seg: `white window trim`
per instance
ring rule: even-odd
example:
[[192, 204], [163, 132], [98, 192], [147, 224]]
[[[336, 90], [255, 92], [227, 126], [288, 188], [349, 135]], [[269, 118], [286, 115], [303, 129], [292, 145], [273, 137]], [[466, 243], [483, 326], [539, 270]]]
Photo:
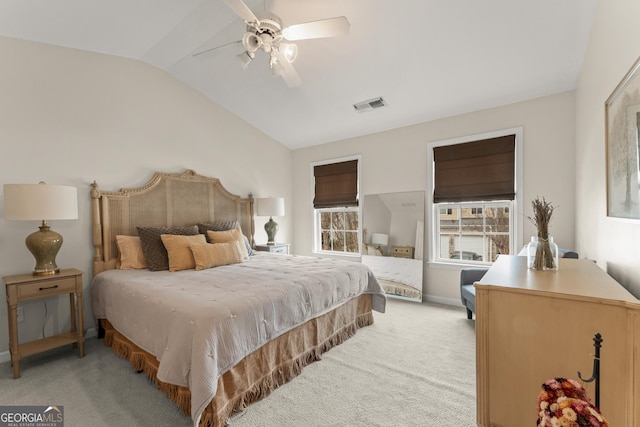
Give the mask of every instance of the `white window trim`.
[[319, 227], [318, 220], [318, 215], [316, 215], [316, 210], [313, 206], [313, 198], [315, 195], [315, 186], [314, 167], [327, 164], [358, 160], [358, 193], [359, 199], [361, 194], [360, 187], [361, 189], [361, 155], [348, 156], [324, 160], [320, 161], [312, 162], [310, 166], [311, 198], [311, 212], [313, 228], [312, 231], [313, 235], [311, 252], [316, 255], [331, 257], [339, 257], [360, 258], [362, 249], [362, 204], [360, 199], [358, 205], [358, 241], [359, 251], [356, 253], [325, 251], [321, 251], [321, 241], [319, 241], [319, 236], [317, 232]]
[[511, 254], [517, 254], [523, 243], [523, 127], [517, 127], [485, 133], [472, 135], [427, 143], [427, 176], [430, 181], [426, 185], [430, 190], [430, 194], [427, 198], [427, 225], [429, 232], [432, 237], [427, 246], [428, 257], [429, 263], [440, 264], [451, 264], [460, 265], [460, 262], [452, 262], [436, 261], [436, 253], [437, 244], [436, 239], [438, 233], [435, 227], [437, 223], [436, 218], [436, 206], [433, 202], [434, 178], [435, 177], [433, 149], [437, 147], [453, 145], [509, 135], [515, 135], [515, 178], [516, 194], [513, 203], [513, 211], [510, 216], [512, 217], [514, 230], [514, 237], [511, 241]]

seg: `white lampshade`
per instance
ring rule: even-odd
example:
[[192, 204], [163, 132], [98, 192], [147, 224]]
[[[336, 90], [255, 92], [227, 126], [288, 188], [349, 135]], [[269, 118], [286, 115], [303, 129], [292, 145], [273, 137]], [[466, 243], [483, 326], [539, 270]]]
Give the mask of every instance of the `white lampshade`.
[[372, 234], [371, 243], [372, 245], [383, 246], [387, 246], [388, 244], [389, 237], [387, 234], [377, 233]]
[[257, 216], [285, 216], [285, 209], [284, 198], [257, 198]]
[[39, 184], [4, 184], [4, 218], [10, 220], [57, 220], [78, 219], [77, 196], [77, 187], [58, 185], [52, 185], [41, 183]]
[[39, 230], [27, 236], [25, 244], [36, 260], [36, 265], [33, 272], [35, 276], [56, 274], [60, 271], [55, 260], [57, 254], [63, 242], [62, 235], [50, 229], [47, 220], [65, 220], [78, 218], [77, 197], [77, 189], [71, 186], [55, 185], [50, 185], [43, 183], [37, 184], [4, 184], [4, 211], [6, 220], [35, 220], [42, 221]]

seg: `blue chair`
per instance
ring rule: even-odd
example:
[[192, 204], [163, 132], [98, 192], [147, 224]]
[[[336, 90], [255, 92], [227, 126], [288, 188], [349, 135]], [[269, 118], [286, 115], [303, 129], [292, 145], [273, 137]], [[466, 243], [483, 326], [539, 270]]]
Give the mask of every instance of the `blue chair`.
[[474, 283], [482, 278], [488, 270], [488, 268], [466, 268], [461, 270], [460, 279], [461, 300], [466, 309], [468, 319], [472, 319], [475, 312], [475, 290]]

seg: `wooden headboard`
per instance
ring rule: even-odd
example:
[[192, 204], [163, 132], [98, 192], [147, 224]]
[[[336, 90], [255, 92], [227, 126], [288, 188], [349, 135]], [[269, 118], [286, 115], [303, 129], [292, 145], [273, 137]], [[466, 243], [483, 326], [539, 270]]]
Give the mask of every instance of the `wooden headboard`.
[[93, 276], [104, 270], [115, 269], [119, 254], [116, 244], [116, 235], [137, 235], [136, 226], [162, 227], [167, 226], [189, 226], [205, 222], [238, 220], [252, 247], [254, 243], [253, 197], [250, 193], [246, 199], [226, 191], [218, 179], [199, 175], [194, 170], [186, 170], [182, 173], [173, 174], [156, 172], [147, 184], [138, 188], [124, 188], [114, 192], [106, 192], [99, 190], [97, 183], [91, 184], [91, 203], [94, 252]]

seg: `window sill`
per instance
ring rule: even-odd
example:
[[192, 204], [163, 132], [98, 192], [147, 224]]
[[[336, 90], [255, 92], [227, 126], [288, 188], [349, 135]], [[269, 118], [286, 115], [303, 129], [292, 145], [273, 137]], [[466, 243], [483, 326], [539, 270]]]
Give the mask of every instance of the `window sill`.
[[453, 269], [470, 268], [488, 268], [492, 266], [492, 263], [467, 263], [455, 262], [433, 261], [427, 262], [427, 266], [431, 268]]

